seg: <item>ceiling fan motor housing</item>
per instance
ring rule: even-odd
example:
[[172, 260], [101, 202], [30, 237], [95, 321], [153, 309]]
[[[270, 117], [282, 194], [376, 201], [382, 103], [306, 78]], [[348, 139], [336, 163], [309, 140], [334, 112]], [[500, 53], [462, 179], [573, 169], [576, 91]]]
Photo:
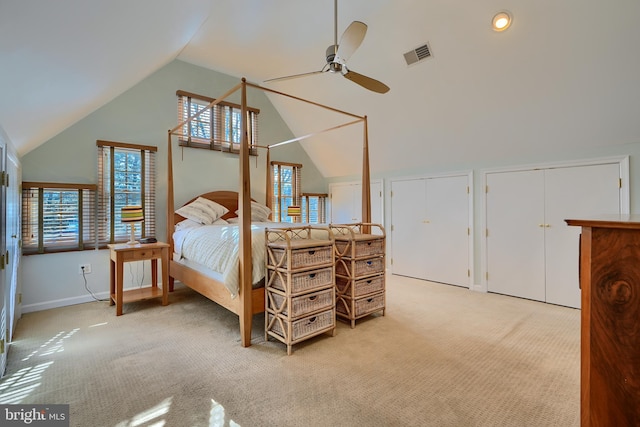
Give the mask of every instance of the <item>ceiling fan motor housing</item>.
[[326, 50], [326, 60], [329, 67], [328, 71], [333, 72], [340, 72], [343, 68], [341, 63], [335, 61], [334, 62], [338, 46], [336, 45], [330, 45]]

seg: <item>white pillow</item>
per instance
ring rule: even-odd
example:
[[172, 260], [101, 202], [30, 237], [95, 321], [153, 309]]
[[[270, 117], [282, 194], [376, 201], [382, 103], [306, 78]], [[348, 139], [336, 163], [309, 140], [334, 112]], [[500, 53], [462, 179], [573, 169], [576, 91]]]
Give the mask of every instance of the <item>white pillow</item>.
[[213, 225], [224, 225], [229, 224], [229, 222], [221, 218], [219, 218], [213, 222]]
[[252, 201], [251, 206], [252, 213], [252, 217], [254, 216], [253, 212], [254, 210], [260, 212], [260, 213], [266, 220], [268, 217], [271, 213], [272, 212], [270, 208], [257, 202]]
[[214, 216], [214, 221], [220, 218], [224, 215], [230, 211], [227, 208], [211, 200], [202, 197], [198, 197], [195, 201], [202, 203], [207, 209], [211, 211], [212, 218]]
[[197, 222], [201, 224], [209, 225], [228, 212], [228, 209], [217, 203], [199, 196], [197, 199], [187, 205], [183, 206], [174, 212], [186, 218]]
[[[252, 200], [251, 205], [251, 221], [266, 222], [269, 216], [271, 213], [271, 209], [266, 206]], [[236, 215], [240, 215], [238, 211], [235, 211]]]

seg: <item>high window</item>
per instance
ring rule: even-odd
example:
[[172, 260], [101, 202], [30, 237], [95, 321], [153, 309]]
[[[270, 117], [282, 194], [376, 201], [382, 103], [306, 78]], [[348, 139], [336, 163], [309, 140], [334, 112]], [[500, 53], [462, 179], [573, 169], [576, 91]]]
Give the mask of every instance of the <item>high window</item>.
[[155, 155], [158, 147], [152, 146], [144, 146], [115, 142], [97, 141], [98, 151], [99, 196], [98, 223], [99, 241], [101, 246], [111, 243], [124, 242], [130, 238], [130, 228], [121, 222], [121, 209], [125, 206], [139, 206], [143, 208], [144, 221], [134, 227], [136, 238], [148, 236], [155, 236], [155, 191], [156, 176]]
[[297, 164], [272, 161], [271, 163], [273, 184], [273, 196], [272, 217], [273, 221], [280, 222], [296, 222], [295, 217], [291, 217], [287, 216], [287, 211], [289, 206], [300, 206], [301, 200], [301, 164]]
[[[242, 113], [240, 105], [224, 101], [207, 108], [210, 103], [216, 99], [183, 91], [177, 91], [178, 101], [178, 119], [180, 123], [200, 112], [199, 116], [184, 124], [178, 145], [189, 147], [201, 148], [226, 152], [239, 153], [241, 138], [241, 123]], [[258, 131], [258, 119], [259, 109], [248, 107], [247, 112], [247, 126], [249, 149], [250, 155], [257, 155]]]
[[77, 184], [34, 182], [26, 182], [22, 183], [22, 252], [26, 255], [32, 254], [92, 249], [96, 247], [95, 206], [97, 185], [93, 184]]

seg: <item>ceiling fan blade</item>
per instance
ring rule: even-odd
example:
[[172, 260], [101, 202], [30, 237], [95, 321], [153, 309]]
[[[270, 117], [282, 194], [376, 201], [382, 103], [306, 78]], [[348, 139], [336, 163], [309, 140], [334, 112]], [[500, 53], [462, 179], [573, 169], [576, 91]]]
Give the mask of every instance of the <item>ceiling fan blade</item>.
[[361, 44], [366, 34], [367, 29], [367, 25], [359, 21], [354, 21], [347, 28], [342, 35], [337, 49], [335, 61], [338, 62], [342, 62], [347, 61], [350, 57]]
[[266, 80], [264, 80], [264, 82], [268, 82], [285, 80], [290, 79], [296, 78], [318, 74], [322, 73], [326, 71], [325, 67], [323, 67], [323, 69], [316, 71], [310, 72], [291, 75], [274, 78]]
[[365, 88], [375, 92], [383, 94], [389, 91], [390, 89], [388, 86], [379, 81], [355, 72], [349, 70], [344, 74], [344, 77], [356, 83]]

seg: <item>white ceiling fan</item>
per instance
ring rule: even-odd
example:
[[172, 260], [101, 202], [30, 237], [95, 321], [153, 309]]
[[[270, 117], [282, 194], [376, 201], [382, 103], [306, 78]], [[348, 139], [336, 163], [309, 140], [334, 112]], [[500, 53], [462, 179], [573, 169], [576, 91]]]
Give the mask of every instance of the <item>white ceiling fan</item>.
[[277, 81], [308, 76], [327, 72], [336, 73], [340, 73], [346, 78], [369, 90], [379, 93], [387, 93], [391, 88], [379, 81], [348, 69], [346, 65], [346, 62], [360, 45], [364, 38], [367, 30], [367, 26], [364, 22], [356, 21], [352, 22], [347, 28], [342, 35], [339, 44], [337, 38], [337, 0], [334, 0], [334, 44], [328, 47], [326, 51], [326, 63], [321, 70], [310, 72], [286, 76], [266, 80], [264, 82]]

